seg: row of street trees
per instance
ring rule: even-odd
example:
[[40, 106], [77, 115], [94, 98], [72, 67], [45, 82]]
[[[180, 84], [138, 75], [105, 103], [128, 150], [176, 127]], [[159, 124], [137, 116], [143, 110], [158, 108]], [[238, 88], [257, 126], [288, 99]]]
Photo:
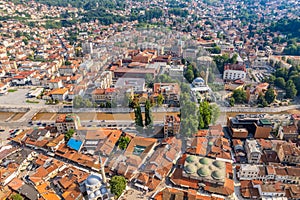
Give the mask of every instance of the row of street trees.
[[135, 122], [136, 126], [139, 131], [142, 131], [143, 128], [146, 127], [148, 131], [151, 131], [153, 127], [153, 117], [151, 109], [152, 105], [151, 106], [150, 100], [146, 100], [145, 105], [145, 120], [143, 120], [143, 117], [141, 109], [141, 105], [138, 103], [137, 102], [134, 106]]
[[180, 98], [181, 104], [181, 110], [180, 114], [181, 120], [181, 128], [180, 132], [182, 136], [187, 137], [189, 137], [196, 133], [197, 133], [198, 130], [202, 129], [206, 129], [208, 128], [210, 124], [214, 124], [218, 118], [220, 114], [220, 112], [219, 107], [215, 104], [211, 104], [207, 101], [203, 101], [199, 103], [199, 108], [196, 103], [191, 101], [190, 92], [190, 87], [189, 85], [185, 83], [181, 83], [181, 94]]
[[[180, 132], [182, 136], [187, 137], [191, 136], [201, 129], [207, 129], [211, 123], [214, 124], [219, 116], [220, 112], [219, 107], [215, 104], [211, 104], [206, 101], [200, 102], [199, 108], [196, 103], [191, 100], [191, 94], [190, 85], [186, 83], [175, 80], [168, 76], [164, 74], [156, 78], [155, 82], [159, 81], [160, 82], [177, 82], [180, 86], [181, 90], [180, 99], [181, 111], [180, 109], [181, 128]], [[148, 130], [152, 130], [153, 126], [153, 118], [151, 110], [152, 104], [148, 99], [145, 103], [145, 118], [143, 121], [143, 117], [140, 104], [137, 102], [133, 102], [134, 106], [133, 105], [135, 116], [135, 124], [140, 132], [145, 126]], [[161, 99], [163, 100], [163, 96]]]

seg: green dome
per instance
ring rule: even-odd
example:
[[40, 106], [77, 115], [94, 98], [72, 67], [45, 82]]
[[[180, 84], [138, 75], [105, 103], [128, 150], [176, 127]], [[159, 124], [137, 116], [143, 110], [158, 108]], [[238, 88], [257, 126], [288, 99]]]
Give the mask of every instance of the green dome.
[[224, 176], [221, 172], [216, 170], [217, 171], [213, 171], [211, 175], [214, 179], [219, 180], [224, 178]]
[[219, 161], [215, 161], [214, 160], [213, 165], [219, 168], [224, 168], [225, 166], [223, 162]]
[[205, 165], [209, 164], [209, 159], [207, 158], [202, 158], [198, 161], [202, 164]]
[[199, 176], [200, 176], [204, 177], [209, 175], [210, 173], [210, 169], [209, 171], [208, 167], [201, 167], [197, 172]]
[[195, 173], [197, 169], [196, 170], [196, 166], [190, 165], [186, 165], [188, 166], [184, 166], [186, 167], [184, 168], [186, 173], [191, 174]]
[[186, 159], [187, 162], [190, 163], [195, 162], [196, 161], [196, 157], [194, 156], [188, 156]]

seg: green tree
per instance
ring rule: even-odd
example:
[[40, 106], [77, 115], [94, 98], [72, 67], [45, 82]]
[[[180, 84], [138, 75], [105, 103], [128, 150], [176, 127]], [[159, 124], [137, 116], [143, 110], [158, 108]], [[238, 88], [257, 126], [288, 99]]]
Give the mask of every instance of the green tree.
[[187, 81], [191, 83], [194, 79], [194, 72], [190, 69], [188, 69], [185, 73], [185, 75], [184, 75], [187, 80]]
[[126, 187], [126, 179], [122, 176], [113, 176], [111, 180], [110, 181], [110, 185], [111, 189], [110, 187], [112, 194], [113, 194], [117, 196], [117, 198], [122, 194]]
[[274, 84], [276, 77], [274, 75], [270, 75], [267, 79], [266, 82], [271, 83], [269, 84]]
[[24, 198], [19, 194], [13, 194], [12, 196], [11, 194], [11, 199], [14, 200], [23, 200]]
[[157, 97], [157, 106], [162, 106], [164, 99], [163, 95], [161, 94], [160, 93]]
[[269, 106], [268, 105], [268, 103], [265, 98], [263, 94], [261, 93], [260, 93], [257, 100], [257, 103], [263, 107]]
[[220, 115], [220, 109], [218, 105], [216, 104], [210, 104], [211, 116], [211, 122], [212, 124], [216, 124], [217, 121]]
[[68, 59], [66, 62], [65, 60], [65, 65], [71, 65], [72, 64]]
[[286, 80], [282, 77], [277, 77], [279, 78], [276, 78], [274, 82], [275, 86], [280, 87], [278, 88], [284, 89], [286, 84], [285, 81]]
[[180, 132], [182, 136], [190, 137], [197, 132], [198, 128], [198, 121], [197, 116], [191, 116], [188, 118], [183, 118], [181, 119]]
[[146, 100], [145, 107], [145, 125], [146, 127], [154, 125], [153, 124], [153, 118], [151, 110], [151, 104], [149, 100]]
[[126, 136], [122, 136], [119, 138], [119, 142], [118, 146], [121, 150], [125, 150], [127, 147], [130, 141], [130, 138]]
[[195, 103], [191, 101], [187, 93], [182, 93], [181, 96], [180, 100], [181, 102], [181, 110], [180, 114], [181, 120], [180, 132], [182, 136], [186, 136], [189, 137], [196, 133], [198, 129], [198, 116], [197, 107]]
[[235, 100], [232, 96], [229, 100], [229, 103], [232, 108], [235, 104]]
[[135, 122], [136, 126], [142, 128], [140, 127], [144, 127], [143, 122], [141, 108], [139, 104], [135, 107], [134, 114], [135, 112]]
[[15, 37], [21, 37], [23, 34], [21, 31], [17, 30], [15, 34]]
[[110, 101], [106, 101], [105, 107], [107, 108], [111, 108], [112, 106], [112, 105]]
[[234, 90], [233, 93], [232, 97], [234, 98], [236, 104], [237, 103], [241, 103], [239, 104], [245, 103], [247, 98], [246, 93], [245, 91], [241, 89], [236, 89], [238, 90]]
[[157, 76], [155, 82], [158, 83], [175, 83], [176, 81], [166, 74], [162, 74], [162, 75]]
[[276, 97], [275, 92], [273, 88], [269, 88], [266, 92], [265, 95], [265, 99], [269, 105], [270, 103], [271, 105], [272, 101], [273, 103]]
[[181, 94], [182, 93], [190, 93], [190, 91], [191, 89], [189, 84], [182, 82], [180, 85]]
[[152, 88], [153, 86], [154, 80], [152, 75], [150, 74], [146, 74], [145, 78], [145, 82], [147, 86], [147, 87]]
[[89, 108], [93, 107], [93, 103], [88, 99], [84, 99], [83, 103], [84, 105], [84, 107]]
[[294, 75], [290, 77], [290, 80], [292, 80], [296, 87], [297, 91], [300, 91], [300, 74], [296, 74], [298, 75]]
[[73, 100], [73, 107], [76, 108], [80, 108], [83, 103], [83, 100], [81, 96], [75, 96]]
[[198, 114], [199, 120], [199, 124], [198, 128], [199, 130], [201, 129], [205, 129], [203, 128], [207, 129], [208, 128], [210, 123], [211, 123], [212, 113], [211, 106], [210, 108], [209, 102], [205, 101], [204, 101], [199, 104], [199, 116]]
[[71, 137], [72, 139], [72, 137], [75, 132], [75, 130], [71, 129], [65, 133], [65, 140], [68, 141]]
[[209, 51], [213, 54], [220, 54], [221, 52], [221, 48], [218, 46], [216, 46], [214, 47]]
[[26, 38], [22, 40], [26, 46], [27, 44], [28, 46], [28, 39]]
[[125, 107], [131, 107], [131, 105], [130, 105], [133, 100], [132, 101], [132, 96], [128, 93], [126, 93], [123, 97], [122, 106]]
[[277, 77], [281, 77], [285, 79], [286, 80], [288, 76], [288, 70], [284, 67], [280, 67], [282, 68], [278, 68], [275, 73], [276, 78]]
[[238, 53], [237, 55], [236, 53], [229, 59], [229, 63], [234, 64], [238, 63], [237, 62]]
[[286, 83], [286, 88], [285, 86], [286, 90], [286, 98], [290, 98], [293, 99], [297, 94], [297, 90], [295, 85], [292, 80], [288, 80]]
[[214, 62], [215, 62], [218, 69], [220, 73], [223, 73], [224, 71], [224, 66], [227, 62], [228, 64], [230, 59], [228, 54], [225, 54], [223, 55], [214, 56]]

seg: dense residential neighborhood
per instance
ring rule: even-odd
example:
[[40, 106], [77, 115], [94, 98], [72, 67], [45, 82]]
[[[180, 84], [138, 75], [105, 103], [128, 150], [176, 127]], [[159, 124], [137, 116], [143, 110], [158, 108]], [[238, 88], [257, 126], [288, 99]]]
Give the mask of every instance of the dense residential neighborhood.
[[62, 199], [71, 200], [138, 199], [241, 200], [248, 199], [277, 200], [300, 199], [300, 100], [300, 5], [298, 1], [264, 0], [221, 0], [190, 1], [186, 0], [147, 1], [129, 0], [125, 1], [75, 0], [56, 1], [52, 0], [0, 0], [0, 199], [17, 200], [45, 200]]

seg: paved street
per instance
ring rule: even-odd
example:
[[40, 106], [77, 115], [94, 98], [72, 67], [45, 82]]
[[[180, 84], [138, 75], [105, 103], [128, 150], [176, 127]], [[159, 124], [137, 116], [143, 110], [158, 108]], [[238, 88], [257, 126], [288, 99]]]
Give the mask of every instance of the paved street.
[[10, 137], [10, 133], [9, 132], [10, 128], [8, 127], [1, 126], [1, 129], [5, 130], [2, 132], [0, 132], [0, 146], [3, 146], [9, 142], [10, 141], [6, 139]]
[[243, 200], [245, 199], [241, 196], [240, 189], [240, 183], [238, 179], [237, 178], [236, 165], [233, 165], [233, 169], [234, 173], [233, 174], [234, 178], [233, 176], [234, 183], [235, 199], [238, 200]]

